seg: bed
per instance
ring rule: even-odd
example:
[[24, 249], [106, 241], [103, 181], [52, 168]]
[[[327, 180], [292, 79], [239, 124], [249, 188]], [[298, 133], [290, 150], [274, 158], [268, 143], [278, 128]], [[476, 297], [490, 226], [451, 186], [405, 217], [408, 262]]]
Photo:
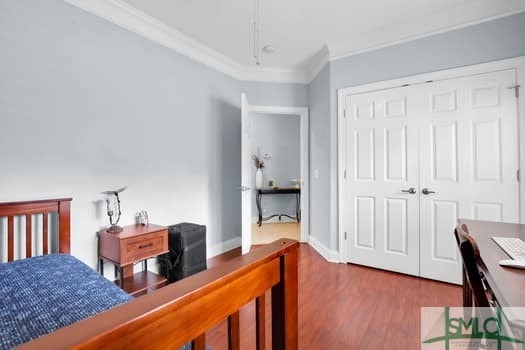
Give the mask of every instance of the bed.
[[[0, 327], [11, 336], [2, 344], [3, 349], [22, 343], [20, 349], [67, 349], [71, 348], [94, 349], [154, 348], [177, 349], [190, 341], [192, 349], [206, 349], [205, 332], [223, 319], [228, 319], [228, 349], [239, 349], [240, 339], [239, 309], [255, 298], [256, 349], [298, 349], [297, 308], [297, 241], [280, 240], [222, 264], [138, 298], [132, 298], [84, 264], [70, 255], [70, 218], [71, 198], [7, 203], [0, 203], [0, 218], [7, 222], [6, 238], [0, 240], [8, 262], [0, 265], [0, 298], [4, 298], [0, 313]], [[32, 257], [36, 241], [33, 237], [34, 215], [42, 215], [41, 256]], [[266, 344], [265, 324], [266, 293], [271, 290], [271, 344]], [[56, 232], [47, 232], [49, 213], [57, 213]], [[57, 255], [51, 252], [51, 234], [56, 235]], [[25, 226], [25, 234], [16, 231], [21, 227]], [[25, 220], [25, 225], [14, 225]]]

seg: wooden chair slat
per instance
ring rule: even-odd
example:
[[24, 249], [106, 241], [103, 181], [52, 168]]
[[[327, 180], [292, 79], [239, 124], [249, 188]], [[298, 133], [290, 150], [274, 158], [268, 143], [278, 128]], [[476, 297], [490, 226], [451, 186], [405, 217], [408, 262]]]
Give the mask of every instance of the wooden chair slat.
[[[467, 287], [463, 292], [463, 296], [464, 306], [489, 307], [490, 303], [488, 296], [483, 284], [480, 268], [479, 249], [475, 240], [474, 237], [469, 234], [466, 225], [457, 226], [455, 232], [456, 239], [459, 243], [459, 248], [463, 262], [463, 274], [464, 282]], [[470, 296], [466, 294], [471, 293]]]
[[28, 214], [26, 216], [26, 246], [25, 253], [26, 257], [31, 257], [32, 255], [32, 215]]

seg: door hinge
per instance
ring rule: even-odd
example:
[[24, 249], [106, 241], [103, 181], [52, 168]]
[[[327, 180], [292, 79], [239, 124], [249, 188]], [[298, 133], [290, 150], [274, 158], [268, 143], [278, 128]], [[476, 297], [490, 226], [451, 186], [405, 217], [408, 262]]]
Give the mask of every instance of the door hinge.
[[517, 170], [517, 181], [520, 182], [520, 170]]
[[516, 85], [508, 87], [508, 89], [514, 89], [515, 91], [515, 97], [518, 98], [519, 98], [519, 93], [520, 85]]
[[343, 175], [344, 179], [348, 178], [347, 177], [347, 172], [345, 169]]
[[347, 240], [347, 232], [344, 232], [344, 240]]
[[347, 109], [344, 109], [343, 112], [343, 116], [346, 120], [347, 116]]

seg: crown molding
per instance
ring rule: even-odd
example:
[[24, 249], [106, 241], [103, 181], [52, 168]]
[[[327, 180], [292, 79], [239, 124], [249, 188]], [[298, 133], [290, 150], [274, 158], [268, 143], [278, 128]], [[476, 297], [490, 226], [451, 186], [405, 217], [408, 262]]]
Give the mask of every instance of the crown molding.
[[315, 56], [311, 59], [307, 69], [307, 79], [308, 83], [314, 80], [320, 72], [330, 60], [330, 54], [329, 49], [327, 45], [323, 45], [323, 46]]
[[309, 82], [308, 76], [309, 76], [307, 72], [302, 70], [291, 70], [275, 68], [257, 67], [259, 68], [242, 66], [240, 70], [240, 76], [239, 80], [246, 81], [268, 82], [283, 83], [308, 84]]
[[301, 70], [293, 70], [273, 68], [243, 66], [230, 58], [206, 46], [190, 37], [147, 14], [120, 0], [64, 0], [65, 2], [111, 22], [119, 26], [144, 37], [218, 71], [238, 80], [245, 81], [277, 82], [282, 83], [308, 83], [308, 74]]
[[436, 35], [445, 33], [483, 23], [495, 20], [525, 12], [522, 8], [521, 10], [512, 11], [478, 20], [472, 21], [458, 25], [445, 28], [433, 31], [428, 32], [420, 35], [415, 35], [406, 37], [402, 39], [387, 42], [377, 45], [362, 49], [334, 55], [330, 56], [329, 61], [333, 61], [353, 56], [372, 51], [413, 41], [429, 37]]
[[170, 27], [154, 18], [119, 0], [64, 0], [65, 2], [105, 19], [117, 25], [153, 41], [161, 45], [174, 50], [205, 65], [209, 66], [237, 79], [241, 79], [238, 74], [240, 66], [235, 62], [227, 57], [205, 46], [186, 35]]
[[515, 11], [430, 32], [420, 35], [410, 36], [403, 39], [389, 42], [359, 50], [334, 55], [330, 55], [329, 48], [325, 44], [315, 56], [310, 60], [305, 69], [292, 69], [244, 66], [232, 59], [152, 17], [121, 0], [64, 0], [65, 2], [105, 19], [119, 26], [173, 50], [193, 60], [241, 81], [248, 81], [309, 84], [329, 62], [349, 57], [371, 51], [412, 41], [490, 21], [524, 12], [524, 10]]

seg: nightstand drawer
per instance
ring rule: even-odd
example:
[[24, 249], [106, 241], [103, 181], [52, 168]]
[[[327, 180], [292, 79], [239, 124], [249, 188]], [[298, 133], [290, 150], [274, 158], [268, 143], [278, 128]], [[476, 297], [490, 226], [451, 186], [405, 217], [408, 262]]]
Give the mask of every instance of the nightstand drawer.
[[123, 265], [167, 252], [168, 249], [166, 232], [156, 232], [149, 234], [143, 235], [126, 239], [121, 241], [121, 264]]

